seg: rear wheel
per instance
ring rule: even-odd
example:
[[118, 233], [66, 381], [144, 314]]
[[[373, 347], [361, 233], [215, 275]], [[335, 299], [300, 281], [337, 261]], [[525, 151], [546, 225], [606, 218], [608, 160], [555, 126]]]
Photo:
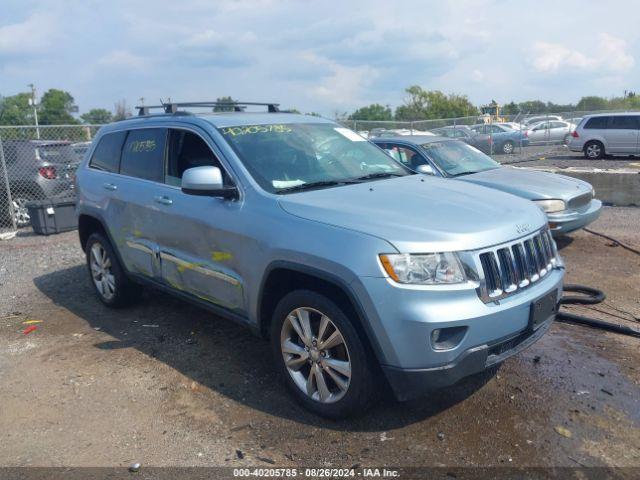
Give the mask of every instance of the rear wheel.
[[117, 308], [129, 305], [139, 298], [140, 288], [128, 279], [109, 241], [101, 233], [94, 233], [87, 239], [86, 250], [86, 259], [93, 286], [100, 300], [107, 306]]
[[604, 154], [604, 147], [600, 142], [596, 141], [589, 141], [584, 147], [584, 154], [587, 159], [599, 159], [603, 158]]
[[287, 386], [297, 400], [308, 409], [321, 416], [337, 419], [364, 412], [373, 400], [373, 364], [356, 330], [344, 311], [328, 298], [314, 291], [298, 290], [288, 294], [277, 304], [271, 326], [271, 340], [277, 367]]
[[29, 199], [25, 197], [19, 197], [12, 197], [12, 211], [13, 219], [17, 227], [20, 228], [28, 226], [30, 223], [30, 218], [26, 204], [29, 202]]
[[510, 141], [506, 141], [502, 146], [502, 152], [505, 154], [511, 154], [514, 152], [515, 146], [514, 142]]

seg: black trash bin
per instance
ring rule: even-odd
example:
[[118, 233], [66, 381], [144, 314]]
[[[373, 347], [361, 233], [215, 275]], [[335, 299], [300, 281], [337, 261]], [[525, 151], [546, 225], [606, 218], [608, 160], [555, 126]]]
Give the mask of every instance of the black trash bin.
[[77, 229], [77, 219], [75, 213], [75, 199], [47, 199], [43, 200], [33, 201], [26, 204], [33, 230], [36, 234], [47, 235], [64, 232]]

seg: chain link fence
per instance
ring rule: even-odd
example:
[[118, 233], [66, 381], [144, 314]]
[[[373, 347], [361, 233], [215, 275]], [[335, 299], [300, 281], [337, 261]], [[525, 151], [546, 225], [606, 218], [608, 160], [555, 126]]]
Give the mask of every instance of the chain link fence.
[[0, 233], [10, 232], [31, 225], [27, 206], [30, 201], [47, 200], [54, 202], [75, 197], [74, 182], [76, 169], [101, 125], [57, 125], [55, 126], [30, 126], [0, 127]]
[[596, 113], [620, 113], [620, 110], [602, 110], [598, 111], [571, 111], [542, 114], [523, 114], [503, 115], [499, 113], [492, 115], [479, 115], [454, 118], [411, 121], [378, 121], [346, 120], [341, 123], [368, 138], [413, 135], [436, 135], [459, 139], [492, 156], [501, 156], [496, 158], [503, 163], [510, 162], [506, 155], [517, 154], [521, 155], [536, 154], [545, 151], [559, 150], [568, 143], [571, 135], [584, 116]]
[[[31, 225], [27, 206], [30, 201], [45, 200], [53, 201], [69, 199], [75, 196], [74, 185], [75, 171], [101, 125], [58, 125], [54, 126], [0, 126], [0, 234], [11, 232]], [[342, 120], [342, 124], [368, 138], [410, 135], [440, 135], [465, 141], [503, 163], [512, 163], [518, 159], [546, 154], [563, 149], [570, 136], [585, 115], [596, 113], [611, 113], [621, 111], [573, 111], [544, 114], [480, 115], [454, 118], [411, 121], [378, 121]]]

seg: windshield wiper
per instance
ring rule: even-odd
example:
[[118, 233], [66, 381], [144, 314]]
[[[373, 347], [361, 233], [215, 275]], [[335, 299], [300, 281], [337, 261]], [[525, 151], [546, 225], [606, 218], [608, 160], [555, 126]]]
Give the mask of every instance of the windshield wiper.
[[452, 175], [453, 177], [457, 177], [471, 174], [478, 173], [477, 171], [467, 171], [463, 172]]
[[404, 175], [396, 173], [386, 172], [376, 172], [378, 173], [373, 173], [358, 177], [352, 180], [363, 181], [364, 181], [372, 179], [382, 178], [397, 177], [404, 176]]
[[319, 181], [306, 183], [278, 189], [276, 192], [277, 194], [294, 192], [317, 188], [357, 183], [359, 183], [351, 180], [327, 180], [323, 181]]

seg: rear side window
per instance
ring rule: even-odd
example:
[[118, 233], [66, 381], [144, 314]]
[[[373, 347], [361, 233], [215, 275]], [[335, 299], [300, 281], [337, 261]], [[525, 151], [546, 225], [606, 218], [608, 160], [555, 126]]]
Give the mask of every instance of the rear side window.
[[94, 152], [90, 161], [90, 167], [104, 171], [117, 173], [119, 169], [120, 158], [123, 144], [127, 133], [126, 131], [105, 134], [100, 140]]
[[609, 117], [593, 117], [589, 119], [588, 119], [583, 128], [586, 129], [606, 129]]
[[141, 129], [139, 130], [131, 130], [128, 135], [124, 145], [120, 170], [121, 174], [148, 180], [159, 182], [163, 182], [163, 171], [165, 146], [167, 133], [166, 129]]
[[611, 129], [638, 129], [638, 116], [621, 115], [619, 116], [611, 116], [612, 120], [610, 126]]

